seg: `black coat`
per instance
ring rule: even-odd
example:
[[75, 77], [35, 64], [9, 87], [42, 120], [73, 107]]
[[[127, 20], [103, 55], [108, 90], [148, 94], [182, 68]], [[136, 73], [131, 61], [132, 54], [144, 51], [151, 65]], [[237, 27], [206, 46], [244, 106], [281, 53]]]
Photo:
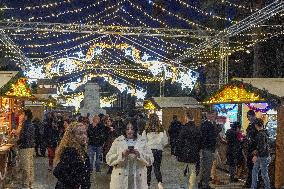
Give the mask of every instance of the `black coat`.
[[89, 189], [91, 184], [90, 183], [90, 178], [91, 172], [89, 159], [87, 154], [86, 153], [84, 158], [82, 159], [78, 153], [75, 148], [73, 148], [67, 147], [63, 152], [60, 158], [60, 161], [55, 168], [53, 173], [54, 175], [58, 180], [58, 181], [55, 188], [58, 189], [78, 189], [81, 185], [81, 189]]
[[88, 140], [89, 145], [93, 145], [97, 147], [102, 146], [106, 141], [108, 137], [108, 129], [102, 124], [100, 123], [95, 127], [94, 128], [92, 124], [89, 125], [87, 132], [88, 137], [89, 141]]
[[16, 143], [18, 144], [20, 149], [33, 148], [34, 148], [35, 144], [35, 129], [31, 121], [32, 120], [26, 120], [23, 125], [23, 127], [20, 133], [18, 142]]
[[199, 129], [195, 126], [194, 122], [191, 121], [184, 126], [183, 126], [178, 138], [177, 148], [177, 152], [176, 153], [178, 161], [188, 163], [195, 163], [199, 161], [199, 154], [201, 147], [201, 134]]
[[182, 126], [181, 122], [177, 121], [172, 121], [168, 131], [171, 144], [172, 143], [174, 142], [178, 139], [179, 135], [180, 130], [181, 132]]
[[211, 121], [207, 120], [201, 124], [201, 125], [202, 145], [202, 149], [207, 150], [214, 152], [215, 152], [217, 139], [217, 134], [216, 127]]
[[226, 135], [227, 145], [228, 143], [227, 152], [227, 160], [229, 165], [235, 165], [237, 162], [237, 158], [241, 155], [240, 152], [241, 149], [241, 145], [237, 138], [237, 132], [236, 130], [231, 128], [232, 129], [227, 130]]

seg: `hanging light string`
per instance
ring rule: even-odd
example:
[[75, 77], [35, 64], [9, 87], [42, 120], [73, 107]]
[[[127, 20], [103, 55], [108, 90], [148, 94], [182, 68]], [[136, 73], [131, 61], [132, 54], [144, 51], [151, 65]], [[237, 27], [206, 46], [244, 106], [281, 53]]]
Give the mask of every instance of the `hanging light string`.
[[222, 20], [229, 21], [227, 22], [233, 23], [237, 23], [237, 21], [233, 21], [229, 18], [224, 17], [216, 15], [214, 15], [211, 13], [209, 13], [198, 8], [187, 3], [182, 0], [177, 0], [177, 2], [178, 2], [186, 7], [190, 9], [192, 9], [201, 14], [208, 17], [212, 17], [213, 19]]
[[98, 1], [92, 4], [85, 6], [84, 7], [71, 10], [68, 10], [57, 13], [52, 13], [49, 15], [42, 16], [38, 17], [34, 17], [34, 16], [29, 18], [28, 21], [39, 21], [44, 19], [55, 18], [55, 17], [57, 18], [61, 16], [64, 16], [68, 14], [79, 13], [95, 7], [99, 5], [104, 2], [108, 2], [108, 0], [102, 0]]
[[259, 9], [252, 9], [248, 7], [241, 5], [236, 4], [231, 2], [227, 0], [218, 0], [220, 3], [228, 5], [232, 7], [237, 8], [243, 10], [248, 10], [252, 12], [252, 11], [256, 11]]
[[22, 7], [17, 8], [19, 7], [11, 7], [8, 9], [13, 9], [22, 11], [23, 10], [32, 10], [43, 9], [54, 8], [58, 6], [65, 5], [63, 4], [68, 4], [73, 3], [71, 2], [75, 0], [63, 0], [61, 1], [57, 1], [53, 3], [44, 4], [33, 6], [28, 6], [21, 8]]
[[153, 3], [153, 7], [154, 5], [157, 9], [158, 8], [170, 16], [172, 16], [178, 18], [178, 19], [183, 21], [187, 23], [192, 26], [204, 29], [207, 31], [208, 31], [212, 32], [217, 30], [210, 28], [203, 25], [201, 25], [185, 18], [183, 18], [183, 17], [171, 12], [168, 10], [167, 10], [163, 7], [157, 4], [153, 1], [152, 5]]
[[[93, 15], [89, 15], [89, 16], [81, 20], [74, 22], [70, 23], [70, 25], [74, 24], [83, 23], [86, 21], [90, 20], [91, 19], [97, 20], [98, 19], [97, 17], [102, 14], [109, 10], [114, 8], [115, 7], [116, 7], [121, 4], [117, 4], [119, 5], [114, 5], [107, 7], [103, 10]], [[47, 35], [50, 34], [56, 37], [60, 37], [67, 34], [72, 34], [71, 32], [67, 32], [63, 34], [54, 34], [54, 32], [39, 32], [33, 33], [35, 32], [31, 32], [29, 33], [25, 33], [25, 35], [33, 35], [37, 34], [38, 35], [42, 35], [39, 37], [37, 37], [41, 39], [45, 38], [49, 38], [51, 36]], [[16, 30], [16, 32], [19, 32], [19, 30]], [[104, 16], [107, 17], [107, 15]], [[88, 22], [87, 23], [88, 25]]]
[[33, 62], [34, 64], [37, 63], [41, 63], [45, 60], [49, 59], [54, 58], [58, 55], [62, 54], [63, 53], [67, 53], [67, 52], [75, 49], [82, 48], [82, 47], [90, 44], [107, 36], [108, 35], [103, 35], [88, 41], [80, 44], [81, 45], [77, 45], [73, 47], [64, 49], [59, 51], [52, 51], [55, 52], [55, 53], [47, 57], [43, 58], [39, 61], [35, 61]]
[[[48, 47], [58, 45], [56, 46], [69, 43], [79, 41], [83, 39], [85, 39], [95, 34], [85, 34], [85, 35], [71, 39], [67, 39], [63, 41], [60, 41], [52, 43], [38, 44], [27, 45], [23, 45], [19, 48], [33, 48]], [[97, 20], [99, 23], [101, 19], [104, 19], [102, 18], [101, 18]], [[109, 18], [112, 19], [113, 19], [117, 17], [116, 15], [115, 17]]]
[[[177, 49], [182, 50], [180, 46], [176, 45], [175, 43], [171, 43], [167, 41], [164, 41], [164, 40], [157, 37], [152, 36], [154, 37], [153, 38], [157, 40], [163, 42], [161, 43], [166, 43], [170, 49], [175, 50]], [[145, 23], [138, 19], [137, 20], [138, 22], [145, 27], [150, 27], [149, 25]], [[129, 17], [133, 19], [134, 21], [135, 19], [129, 12], [125, 11], [122, 11], [129, 16], [126, 17]], [[128, 24], [131, 25], [129, 20], [128, 22], [124, 17], [121, 17], [122, 20]], [[176, 40], [184, 44], [184, 43], [186, 44], [185, 42], [178, 39], [174, 39]], [[150, 39], [146, 38], [144, 39], [150, 42], [153, 42]], [[159, 46], [161, 45], [154, 42], [157, 46]]]

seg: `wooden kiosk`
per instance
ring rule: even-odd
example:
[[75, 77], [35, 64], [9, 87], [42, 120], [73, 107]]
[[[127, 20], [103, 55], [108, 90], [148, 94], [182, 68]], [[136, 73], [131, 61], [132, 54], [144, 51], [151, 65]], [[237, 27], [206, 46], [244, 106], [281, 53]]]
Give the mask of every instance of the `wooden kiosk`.
[[23, 113], [24, 103], [25, 99], [31, 97], [31, 91], [26, 83], [27, 79], [22, 77], [21, 73], [14, 71], [0, 71], [0, 188], [4, 187], [5, 180], [8, 172], [9, 172], [8, 162], [10, 161], [9, 154], [14, 146], [13, 142], [13, 138], [11, 134], [11, 130], [17, 130], [21, 123], [23, 119]]
[[160, 118], [165, 129], [168, 129], [172, 121], [173, 115], [177, 115], [178, 119], [178, 120], [183, 121], [183, 116], [185, 115], [186, 111], [188, 111], [192, 112], [195, 121], [197, 125], [201, 125], [201, 115], [203, 106], [199, 104], [199, 102], [195, 99], [191, 97], [153, 97], [149, 99], [144, 101], [144, 109], [146, 109], [149, 113], [153, 113], [153, 112], [157, 113]]
[[275, 174], [271, 174], [271, 179], [277, 189], [279, 189], [284, 186], [284, 79], [282, 78], [235, 78], [221, 88], [212, 95], [205, 103], [208, 104], [238, 104], [256, 102], [265, 102], [269, 104], [269, 106], [277, 110], [277, 133], [276, 138], [275, 161]]

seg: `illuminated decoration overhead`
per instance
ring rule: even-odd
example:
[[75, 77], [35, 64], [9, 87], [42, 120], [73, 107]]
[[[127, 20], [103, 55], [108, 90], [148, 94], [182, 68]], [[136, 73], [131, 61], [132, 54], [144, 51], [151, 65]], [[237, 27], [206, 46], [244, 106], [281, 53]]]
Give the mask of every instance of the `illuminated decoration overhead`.
[[46, 76], [44, 72], [43, 71], [43, 66], [41, 65], [36, 66], [32, 65], [32, 66], [26, 68], [25, 72], [24, 73], [25, 76], [29, 78], [29, 80], [28, 78], [29, 83], [33, 81], [37, 81], [37, 79], [42, 79], [46, 78]]
[[218, 90], [208, 99], [204, 101], [204, 103], [209, 104], [213, 104], [232, 103], [230, 104], [237, 103], [251, 103], [266, 102], [269, 106], [271, 108], [275, 108], [280, 104], [281, 100], [280, 98], [275, 95], [269, 93], [265, 90], [262, 90], [255, 87], [250, 84], [235, 80], [232, 80], [227, 84], [223, 86]]
[[264, 99], [259, 97], [259, 95], [251, 92], [248, 92], [244, 87], [240, 86], [234, 86], [226, 85], [221, 92], [212, 97], [207, 101], [204, 103], [225, 103], [244, 102], [251, 102], [260, 101], [264, 101]]
[[19, 78], [17, 82], [11, 85], [11, 89], [7, 92], [6, 93], [7, 96], [24, 97], [31, 97], [32, 95], [31, 91], [27, 83], [27, 79], [25, 78]]
[[70, 95], [65, 95], [65, 104], [62, 105], [67, 106], [74, 106], [76, 111], [78, 111], [79, 110], [81, 101], [84, 99], [84, 94], [82, 91], [81, 93], [77, 93]]
[[112, 96], [107, 96], [105, 97], [101, 96], [100, 99], [100, 106], [101, 108], [106, 107], [112, 107], [113, 102], [117, 101], [117, 96], [115, 95], [110, 95]]
[[143, 107], [145, 108], [143, 109], [149, 110], [153, 110], [157, 109], [154, 103], [150, 100], [145, 100], [144, 103]]
[[272, 109], [267, 103], [246, 103], [246, 106], [250, 108], [249, 109], [254, 111], [257, 112], [265, 113]]
[[185, 71], [181, 71], [177, 77], [176, 82], [181, 84], [182, 89], [188, 88], [191, 89], [193, 88], [197, 80], [198, 76], [198, 74], [196, 72], [189, 70], [187, 72]]

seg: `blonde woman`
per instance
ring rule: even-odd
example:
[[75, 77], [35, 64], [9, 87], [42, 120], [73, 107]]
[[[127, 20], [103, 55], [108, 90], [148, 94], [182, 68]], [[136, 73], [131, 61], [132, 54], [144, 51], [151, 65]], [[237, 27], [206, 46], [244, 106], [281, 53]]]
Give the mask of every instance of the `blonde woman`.
[[[156, 178], [158, 182], [158, 187], [159, 189], [163, 189], [162, 180], [162, 176], [160, 168], [162, 160], [162, 155], [164, 147], [168, 144], [168, 138], [166, 132], [163, 128], [160, 122], [159, 118], [157, 114], [150, 114], [148, 124], [147, 122], [146, 129], [146, 133], [147, 145], [152, 151], [154, 158], [153, 167], [154, 165], [154, 171]], [[149, 188], [150, 186], [151, 178], [152, 166], [148, 166], [150, 167], [147, 167], [147, 181]]]
[[113, 170], [111, 176], [110, 189], [147, 189], [147, 171], [146, 166], [150, 166], [153, 161], [153, 156], [150, 149], [146, 145], [146, 140], [138, 136], [137, 132], [138, 132], [136, 124], [129, 122], [124, 127], [122, 135], [115, 139], [109, 151], [106, 156], [106, 161], [109, 166], [113, 166]]
[[58, 189], [90, 189], [90, 176], [91, 172], [89, 159], [87, 153], [87, 137], [86, 126], [82, 123], [77, 123], [75, 122], [70, 124], [67, 128], [65, 133], [56, 151], [54, 162], [55, 162], [56, 166], [53, 173], [58, 180], [55, 188]]

